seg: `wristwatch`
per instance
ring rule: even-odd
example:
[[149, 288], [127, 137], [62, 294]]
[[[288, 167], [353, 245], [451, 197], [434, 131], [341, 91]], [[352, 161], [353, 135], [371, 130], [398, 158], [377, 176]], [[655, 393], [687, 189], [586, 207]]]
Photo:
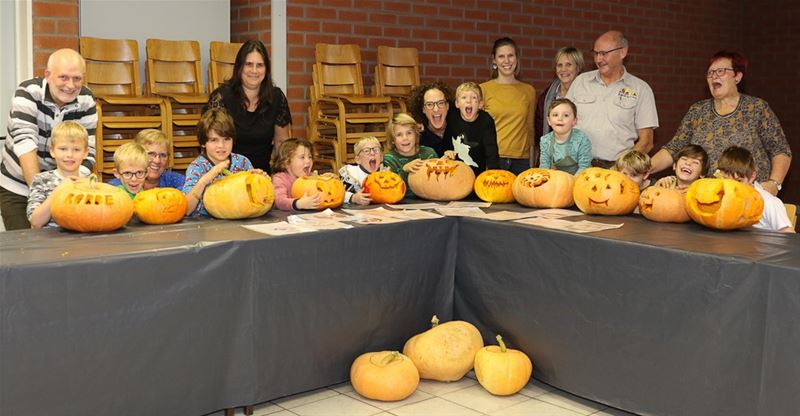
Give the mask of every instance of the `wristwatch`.
[[771, 182], [775, 184], [778, 191], [780, 191], [782, 188], [782, 184], [776, 180], [771, 178], [769, 179], [768, 179], [764, 182]]

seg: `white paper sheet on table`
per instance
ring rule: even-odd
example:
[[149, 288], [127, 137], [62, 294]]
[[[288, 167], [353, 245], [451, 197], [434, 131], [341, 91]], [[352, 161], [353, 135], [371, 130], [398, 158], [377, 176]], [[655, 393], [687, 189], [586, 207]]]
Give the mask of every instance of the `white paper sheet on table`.
[[394, 215], [398, 218], [404, 218], [412, 220], [427, 219], [431, 219], [442, 218], [442, 215], [431, 212], [415, 209], [411, 210], [392, 211], [393, 215]]
[[441, 214], [447, 216], [470, 217], [485, 218], [486, 214], [478, 207], [467, 207], [457, 208], [443, 207], [441, 208], [437, 208], [436, 211]]
[[344, 213], [335, 212], [329, 208], [322, 211], [304, 214], [299, 214], [291, 215], [291, 217], [297, 217], [304, 220], [311, 219], [330, 220], [341, 221], [346, 220], [350, 216]]
[[387, 206], [391, 208], [403, 210], [414, 209], [434, 209], [446, 206], [441, 204], [432, 202], [427, 202], [423, 203], [421, 202], [419, 203], [397, 204], [387, 204]]
[[485, 214], [484, 218], [497, 221], [508, 221], [517, 220], [525, 218], [536, 217], [537, 211], [518, 212], [510, 211], [499, 211]]
[[452, 201], [446, 205], [447, 208], [468, 208], [472, 207], [479, 208], [488, 208], [493, 204], [490, 202], [464, 201]]
[[515, 221], [515, 222], [524, 224], [540, 226], [541, 227], [573, 232], [580, 233], [587, 233], [601, 231], [611, 229], [621, 228], [625, 223], [615, 224], [607, 224], [583, 220], [584, 221], [570, 221], [559, 219], [532, 217]]
[[[286, 218], [288, 223], [306, 228], [310, 228], [316, 230], [324, 230], [347, 229], [353, 228], [353, 226], [339, 221], [339, 220], [310, 217], [304, 217], [297, 215], [291, 215]], [[350, 216], [346, 216], [346, 218], [351, 218]]]
[[257, 232], [273, 236], [290, 235], [317, 231], [315, 229], [304, 227], [286, 222], [282, 221], [281, 222], [277, 222], [261, 224], [257, 224], [241, 225], [245, 228]]
[[556, 219], [561, 218], [584, 215], [582, 212], [578, 211], [563, 209], [541, 209], [533, 212], [535, 217]]

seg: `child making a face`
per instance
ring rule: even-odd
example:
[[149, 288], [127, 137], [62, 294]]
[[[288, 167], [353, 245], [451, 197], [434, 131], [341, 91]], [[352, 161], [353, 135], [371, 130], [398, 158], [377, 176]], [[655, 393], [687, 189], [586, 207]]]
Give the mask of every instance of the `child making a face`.
[[497, 140], [497, 134], [494, 120], [491, 115], [484, 111], [482, 93], [480, 86], [472, 82], [466, 82], [459, 85], [456, 91], [455, 105], [459, 112], [450, 112], [447, 119], [448, 135], [446, 139], [450, 141], [448, 149], [454, 150], [460, 160], [472, 167], [476, 176], [487, 169], [499, 169], [499, 158]]
[[664, 177], [655, 182], [655, 186], [666, 188], [676, 189], [680, 191], [685, 191], [696, 180], [704, 176], [708, 169], [709, 159], [707, 153], [701, 146], [695, 145], [687, 145], [674, 155], [674, 159], [673, 168], [675, 175]]
[[583, 132], [575, 127], [577, 123], [577, 107], [573, 102], [565, 98], [552, 100], [547, 113], [547, 121], [552, 131], [541, 137], [541, 150], [539, 164], [540, 168], [561, 170], [574, 175], [591, 166], [592, 156], [592, 148], [590, 140]]
[[649, 156], [637, 150], [631, 149], [621, 154], [615, 163], [613, 170], [619, 171], [627, 176], [636, 183], [640, 190], [644, 189], [650, 185], [649, 174], [651, 167], [651, 160]]
[[432, 148], [419, 145], [419, 131], [416, 121], [408, 113], [397, 113], [387, 125], [387, 132], [389, 152], [384, 155], [384, 164], [392, 171], [400, 175], [407, 185], [406, 198], [417, 198], [408, 186], [408, 177], [409, 173], [414, 172], [422, 167], [425, 159], [430, 159], [437, 158], [437, 154]]
[[142, 190], [147, 173], [148, 161], [147, 153], [144, 147], [134, 142], [130, 142], [122, 145], [116, 149], [113, 156], [115, 165], [113, 172], [114, 175], [120, 182], [117, 187], [125, 191], [132, 199]]
[[66, 121], [55, 126], [52, 131], [49, 151], [56, 163], [56, 169], [39, 173], [34, 177], [30, 189], [26, 212], [32, 228], [41, 228], [45, 226], [57, 226], [51, 218], [52, 193], [61, 183], [68, 183], [79, 176], [79, 170], [83, 161], [88, 155], [88, 134], [86, 129], [76, 121]]
[[235, 139], [235, 131], [234, 122], [225, 110], [214, 108], [205, 112], [198, 123], [198, 141], [201, 147], [201, 154], [189, 166], [186, 171], [186, 179], [182, 191], [188, 198], [187, 215], [197, 214], [206, 216], [210, 214], [205, 210], [202, 200], [206, 187], [215, 180], [223, 177], [223, 173], [227, 170], [231, 173], [250, 170], [263, 174], [261, 170], [253, 168], [252, 163], [243, 155], [232, 153], [233, 144]]
[[363, 182], [370, 173], [389, 169], [383, 165], [383, 150], [380, 142], [374, 137], [366, 137], [361, 139], [355, 144], [354, 148], [356, 164], [349, 164], [342, 167], [339, 171], [339, 175], [345, 187], [345, 196], [344, 203], [352, 203], [360, 205], [367, 205], [371, 203], [371, 199], [369, 194], [363, 192]]
[[293, 138], [284, 141], [273, 155], [270, 164], [274, 172], [272, 178], [275, 195], [275, 205], [282, 211], [313, 210], [319, 208], [322, 201], [319, 193], [305, 195], [296, 199], [292, 195], [292, 186], [295, 180], [299, 177], [311, 175], [313, 163], [312, 156], [312, 146], [309, 140]]

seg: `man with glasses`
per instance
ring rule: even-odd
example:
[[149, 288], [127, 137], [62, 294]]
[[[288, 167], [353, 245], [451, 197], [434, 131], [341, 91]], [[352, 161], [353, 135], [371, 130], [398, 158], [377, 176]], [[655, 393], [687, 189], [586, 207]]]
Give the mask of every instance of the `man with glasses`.
[[56, 169], [55, 161], [49, 152], [50, 133], [55, 126], [63, 121], [74, 120], [88, 130], [88, 156], [83, 163], [82, 172], [87, 175], [95, 163], [95, 132], [97, 121], [95, 101], [91, 91], [82, 85], [85, 73], [85, 62], [78, 52], [71, 49], [60, 49], [50, 55], [44, 75], [22, 82], [17, 89], [12, 99], [7, 137], [0, 153], [0, 212], [7, 230], [31, 228], [26, 215], [27, 200], [33, 179], [39, 172]]
[[594, 44], [593, 53], [597, 70], [581, 74], [575, 79], [566, 96], [578, 106], [578, 128], [588, 135], [592, 143], [593, 165], [609, 169], [620, 154], [630, 149], [638, 150], [646, 154], [653, 148], [653, 130], [658, 127], [658, 119], [653, 92], [649, 85], [644, 81], [627, 72], [623, 62], [628, 52], [628, 42], [620, 31], [609, 31], [598, 37]]

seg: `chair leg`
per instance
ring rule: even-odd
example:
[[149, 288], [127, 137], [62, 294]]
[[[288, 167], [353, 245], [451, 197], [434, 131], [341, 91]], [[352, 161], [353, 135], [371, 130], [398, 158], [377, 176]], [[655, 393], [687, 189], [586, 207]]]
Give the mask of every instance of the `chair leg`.
[[247, 416], [251, 416], [254, 412], [254, 406], [250, 405], [246, 406], [244, 406], [244, 414]]
[[225, 416], [234, 416], [235, 413], [235, 409], [233, 408], [228, 408], [226, 409], [225, 410]]

